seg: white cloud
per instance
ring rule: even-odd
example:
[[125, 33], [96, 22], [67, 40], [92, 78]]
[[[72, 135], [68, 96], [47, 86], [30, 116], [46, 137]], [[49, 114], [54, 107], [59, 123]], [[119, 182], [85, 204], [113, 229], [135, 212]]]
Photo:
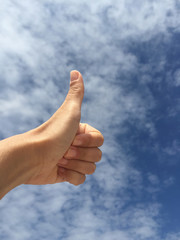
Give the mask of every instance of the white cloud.
[[[158, 211], [160, 206], [152, 203], [137, 205], [139, 193], [143, 190], [143, 174], [134, 166], [134, 155], [117, 142], [117, 135], [125, 134], [128, 130], [127, 123], [131, 122], [138, 129], [147, 131], [152, 138], [156, 136], [156, 129], [148, 114], [156, 104], [153, 97], [146, 84], [153, 81], [151, 74], [151, 66], [147, 64], [142, 66], [136, 55], [127, 51], [129, 41], [148, 41], [162, 33], [167, 42], [171, 36], [169, 28], [179, 31], [178, 10], [175, 5], [175, 1], [168, 0], [154, 1], [127, 1], [108, 0], [102, 1], [61, 1], [57, 0], [33, 1], [14, 1], [8, 0], [1, 3], [0, 28], [0, 115], [1, 135], [4, 137], [28, 130], [36, 126], [50, 117], [63, 101], [68, 88], [70, 70], [75, 69], [80, 70], [84, 77], [86, 92], [82, 115], [82, 121], [87, 122], [101, 130], [105, 137], [105, 143], [102, 149], [104, 154], [102, 162], [98, 164], [97, 170], [94, 176], [89, 176], [85, 185], [78, 188], [74, 188], [68, 184], [38, 187], [32, 186], [22, 186], [13, 190], [0, 203], [1, 216], [0, 223], [0, 235], [4, 239], [61, 239], [105, 239], [137, 240], [158, 239], [159, 235]], [[132, 76], [138, 75], [139, 71], [144, 74], [138, 78], [143, 87], [143, 91], [131, 86], [133, 82]], [[147, 178], [151, 185], [158, 185], [158, 177], [151, 173]], [[166, 59], [162, 58], [158, 68], [164, 67]]]

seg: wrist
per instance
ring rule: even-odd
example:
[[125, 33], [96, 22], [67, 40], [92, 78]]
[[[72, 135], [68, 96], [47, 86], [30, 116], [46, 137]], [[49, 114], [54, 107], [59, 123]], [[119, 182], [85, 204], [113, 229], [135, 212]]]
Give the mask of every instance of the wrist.
[[30, 160], [31, 158], [31, 150], [33, 146], [31, 140], [31, 138], [28, 138], [28, 133], [17, 135], [16, 135], [6, 139], [0, 141], [0, 199], [7, 193], [14, 188], [26, 182], [27, 180], [30, 176], [32, 171], [35, 166], [32, 165]]

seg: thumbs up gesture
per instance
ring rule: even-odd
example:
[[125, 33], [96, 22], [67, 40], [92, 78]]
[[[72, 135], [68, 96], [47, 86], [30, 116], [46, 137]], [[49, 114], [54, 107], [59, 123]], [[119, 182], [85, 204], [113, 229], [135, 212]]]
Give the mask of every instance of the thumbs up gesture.
[[43, 124], [36, 128], [26, 133], [25, 133], [31, 143], [32, 142], [31, 150], [28, 155], [30, 169], [29, 170], [28, 179], [23, 183], [28, 184], [52, 184], [66, 181], [72, 184], [77, 185], [84, 183], [87, 174], [93, 174], [96, 168], [95, 162], [100, 161], [102, 154], [99, 148], [103, 143], [104, 140], [102, 135], [99, 131], [87, 124], [80, 123], [81, 113], [81, 106], [84, 94], [84, 85], [82, 75], [77, 71], [72, 71], [70, 78], [70, 88], [65, 100], [61, 107], [57, 110], [51, 118]]

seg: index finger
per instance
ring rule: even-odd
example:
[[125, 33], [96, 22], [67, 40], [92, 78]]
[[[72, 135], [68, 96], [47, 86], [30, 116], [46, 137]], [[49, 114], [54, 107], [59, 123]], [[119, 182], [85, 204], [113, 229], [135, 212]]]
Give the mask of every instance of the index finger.
[[103, 145], [104, 139], [103, 134], [102, 136], [101, 132], [87, 124], [80, 124], [79, 127], [79, 129], [75, 138], [72, 144], [72, 145], [76, 146], [87, 147], [99, 147]]

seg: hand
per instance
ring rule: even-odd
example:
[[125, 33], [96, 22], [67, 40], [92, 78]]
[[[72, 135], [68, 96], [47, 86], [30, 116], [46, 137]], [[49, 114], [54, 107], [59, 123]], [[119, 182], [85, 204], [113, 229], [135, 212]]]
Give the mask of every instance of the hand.
[[76, 71], [71, 71], [71, 78], [70, 89], [66, 98], [63, 104], [49, 120], [37, 128], [25, 133], [29, 140], [34, 143], [29, 158], [31, 174], [28, 174], [28, 179], [23, 183], [28, 184], [50, 184], [67, 181], [75, 185], [79, 185], [85, 181], [85, 175], [94, 173], [96, 167], [95, 162], [98, 162], [101, 158], [102, 153], [98, 147], [103, 144], [103, 136], [99, 131], [87, 124], [80, 124], [81, 108], [84, 92], [84, 88], [83, 79], [80, 73]]
[[75, 185], [77, 185], [84, 182], [85, 180], [85, 174], [93, 174], [96, 168], [96, 167], [95, 163], [101, 160], [102, 154], [101, 150], [97, 147], [100, 147], [103, 143], [103, 137], [101, 133], [99, 131], [92, 127], [87, 124], [80, 124], [79, 129], [75, 138], [71, 146], [68, 150], [64, 156], [64, 157], [59, 160], [58, 165], [60, 167], [58, 171], [60, 178], [59, 177], [60, 182], [62, 180], [67, 181]]

